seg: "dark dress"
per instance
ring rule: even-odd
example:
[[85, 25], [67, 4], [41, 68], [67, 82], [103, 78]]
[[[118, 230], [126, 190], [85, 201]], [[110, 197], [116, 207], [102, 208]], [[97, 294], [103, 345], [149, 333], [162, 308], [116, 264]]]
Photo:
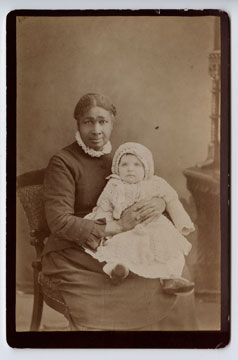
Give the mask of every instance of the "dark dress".
[[82, 245], [95, 250], [98, 245], [101, 237], [104, 236], [105, 220], [101, 219], [95, 222], [82, 218], [87, 214], [91, 212], [100, 194], [106, 183], [106, 177], [111, 173], [111, 155], [104, 155], [98, 158], [86, 155], [76, 142], [59, 152], [51, 159], [45, 175], [44, 193], [46, 216], [51, 232], [42, 258], [44, 276], [49, 276], [57, 285], [68, 307], [71, 329], [78, 330], [84, 329], [101, 330], [198, 330], [197, 326], [193, 295], [184, 296], [164, 295], [162, 291], [159, 280], [142, 278], [132, 273], [118, 286], [114, 286], [107, 275], [102, 270], [104, 263], [100, 263], [84, 252]]

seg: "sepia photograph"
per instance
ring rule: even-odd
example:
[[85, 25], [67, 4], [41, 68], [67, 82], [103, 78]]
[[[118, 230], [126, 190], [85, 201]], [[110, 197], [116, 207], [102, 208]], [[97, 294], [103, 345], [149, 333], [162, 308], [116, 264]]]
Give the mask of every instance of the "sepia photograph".
[[[222, 72], [222, 67], [229, 58], [229, 20], [224, 13], [217, 11], [119, 11], [25, 11], [13, 11], [7, 30], [15, 32], [15, 53], [8, 63], [13, 71], [8, 79], [15, 79], [15, 89], [9, 97], [15, 98], [15, 110], [9, 110], [16, 124], [16, 179], [16, 217], [15, 260], [7, 262], [12, 298], [7, 305], [16, 336], [69, 333], [73, 336], [89, 336], [104, 334], [147, 334], [168, 336], [207, 332], [218, 334], [229, 331], [229, 220], [227, 179], [221, 188], [222, 175], [226, 180], [229, 164], [229, 92], [222, 91], [229, 84], [228, 72]], [[9, 275], [10, 262], [15, 268], [15, 275]], [[192, 342], [186, 347], [193, 347], [196, 342]], [[10, 26], [14, 18], [15, 29]]]

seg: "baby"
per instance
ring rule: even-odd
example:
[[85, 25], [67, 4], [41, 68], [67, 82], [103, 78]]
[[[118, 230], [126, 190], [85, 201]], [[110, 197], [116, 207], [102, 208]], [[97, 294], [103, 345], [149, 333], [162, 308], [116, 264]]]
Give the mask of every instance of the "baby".
[[118, 148], [114, 156], [112, 166], [112, 175], [108, 176], [109, 181], [101, 194], [93, 211], [87, 218], [96, 219], [104, 217], [108, 221], [118, 220], [125, 209], [137, 202], [155, 197], [160, 197], [165, 201], [166, 210], [173, 222], [163, 215], [146, 225], [140, 224], [135, 226], [135, 228], [104, 239], [95, 252], [88, 249], [84, 250], [101, 262], [105, 261], [106, 265], [102, 268], [110, 277], [113, 283], [117, 284], [127, 277], [130, 271], [140, 276], [150, 278], [159, 278], [164, 293], [173, 294], [185, 293], [194, 289], [194, 284], [181, 276], [185, 262], [185, 257], [191, 249], [191, 245], [184, 236], [195, 230], [194, 226], [189, 216], [184, 209], [175, 190], [163, 179], [154, 175], [154, 164], [151, 152], [143, 145], [137, 143], [127, 142]]

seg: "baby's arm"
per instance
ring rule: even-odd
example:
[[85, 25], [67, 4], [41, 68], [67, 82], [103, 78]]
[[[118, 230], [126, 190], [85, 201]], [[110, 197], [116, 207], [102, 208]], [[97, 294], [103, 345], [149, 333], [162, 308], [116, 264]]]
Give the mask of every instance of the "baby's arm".
[[117, 195], [118, 191], [117, 180], [111, 178], [106, 185], [104, 189], [98, 199], [97, 204], [92, 213], [89, 215], [91, 219], [97, 219], [106, 218], [106, 225], [105, 232], [106, 236], [114, 235], [124, 231], [123, 226], [123, 222], [122, 225], [119, 221], [115, 221], [120, 219], [121, 212], [115, 218], [115, 200], [118, 196]]
[[193, 222], [191, 220], [190, 216], [188, 215], [179, 199], [177, 192], [163, 179], [158, 177], [156, 177], [158, 182], [158, 189], [161, 194], [161, 196], [164, 200], [166, 204], [166, 209], [172, 220], [175, 226], [179, 231], [182, 235], [187, 235], [195, 230]]
[[97, 201], [97, 205], [93, 208], [92, 213], [88, 214], [86, 218], [91, 220], [95, 220], [99, 219], [104, 218], [108, 221], [110, 221], [113, 217], [113, 206], [112, 204], [110, 195], [111, 191], [111, 188], [110, 179], [108, 183], [107, 183]]
[[180, 231], [181, 234], [186, 236], [187, 235], [195, 230], [194, 224], [191, 220], [190, 216], [188, 214], [185, 210], [181, 202], [180, 202], [178, 198], [177, 200], [173, 200], [169, 202], [166, 206], [166, 208], [174, 223], [176, 228]]

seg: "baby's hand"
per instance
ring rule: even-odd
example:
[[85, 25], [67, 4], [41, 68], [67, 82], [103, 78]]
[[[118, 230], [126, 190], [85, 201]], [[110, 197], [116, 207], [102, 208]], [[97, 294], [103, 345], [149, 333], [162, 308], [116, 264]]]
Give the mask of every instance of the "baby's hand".
[[181, 234], [185, 236], [189, 235], [191, 232], [195, 231], [195, 229], [194, 225], [190, 227], [183, 227], [181, 230]]

